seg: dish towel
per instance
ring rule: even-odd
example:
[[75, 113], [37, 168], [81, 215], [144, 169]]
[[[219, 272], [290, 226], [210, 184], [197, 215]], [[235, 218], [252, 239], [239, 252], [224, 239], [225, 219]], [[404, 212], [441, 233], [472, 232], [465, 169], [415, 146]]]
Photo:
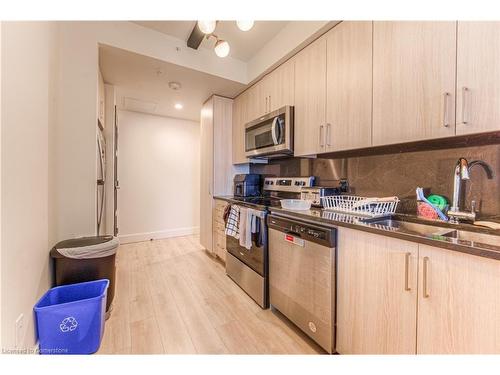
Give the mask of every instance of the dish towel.
[[250, 251], [252, 245], [251, 240], [251, 223], [249, 220], [248, 213], [250, 209], [245, 207], [240, 207], [240, 211], [239, 232], [240, 236], [239, 237], [239, 245]]
[[256, 210], [249, 208], [245, 208], [241, 207], [240, 210], [240, 224], [239, 228], [240, 236], [240, 246], [244, 247], [248, 250], [250, 250], [252, 246], [252, 239], [253, 235], [260, 233], [260, 220], [265, 219], [265, 213], [261, 211]]
[[227, 220], [225, 229], [225, 233], [226, 235], [234, 237], [235, 239], [239, 239], [240, 237], [239, 231], [240, 213], [240, 207], [235, 205], [231, 205], [230, 211]]

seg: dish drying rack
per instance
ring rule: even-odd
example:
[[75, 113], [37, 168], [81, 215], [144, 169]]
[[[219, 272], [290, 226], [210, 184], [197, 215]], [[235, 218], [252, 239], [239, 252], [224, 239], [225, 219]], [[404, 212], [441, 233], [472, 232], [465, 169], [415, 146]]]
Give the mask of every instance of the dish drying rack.
[[363, 216], [372, 218], [390, 215], [395, 213], [400, 200], [396, 197], [389, 200], [378, 201], [378, 198], [373, 198], [348, 195], [336, 195], [332, 196], [325, 196], [321, 198], [325, 210], [333, 211]]

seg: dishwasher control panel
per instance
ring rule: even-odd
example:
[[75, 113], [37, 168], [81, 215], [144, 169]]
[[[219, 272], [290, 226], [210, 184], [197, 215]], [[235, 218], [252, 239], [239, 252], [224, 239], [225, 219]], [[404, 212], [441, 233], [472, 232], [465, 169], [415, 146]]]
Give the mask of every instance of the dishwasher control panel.
[[293, 219], [285, 218], [272, 215], [268, 215], [267, 219], [269, 228], [272, 228], [282, 232], [286, 235], [285, 240], [293, 243], [299, 245], [305, 241], [311, 241], [331, 248], [335, 247], [335, 236], [336, 230], [333, 228], [323, 227]]

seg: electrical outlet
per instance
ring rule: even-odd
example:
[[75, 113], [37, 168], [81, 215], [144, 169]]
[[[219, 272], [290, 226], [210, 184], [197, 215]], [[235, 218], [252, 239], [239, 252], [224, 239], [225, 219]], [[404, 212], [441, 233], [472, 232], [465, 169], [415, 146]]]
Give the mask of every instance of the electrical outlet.
[[21, 344], [22, 336], [22, 334], [24, 330], [24, 314], [20, 314], [16, 320], [15, 323], [15, 348], [19, 348]]

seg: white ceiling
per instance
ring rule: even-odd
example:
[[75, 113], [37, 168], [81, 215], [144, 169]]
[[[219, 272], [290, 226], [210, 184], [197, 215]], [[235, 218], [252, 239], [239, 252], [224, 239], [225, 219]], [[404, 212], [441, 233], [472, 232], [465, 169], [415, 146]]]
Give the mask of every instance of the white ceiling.
[[[188, 68], [110, 46], [99, 46], [99, 65], [105, 82], [116, 86], [118, 109], [127, 109], [126, 105], [136, 107], [135, 110], [158, 115], [199, 121], [201, 105], [210, 95], [217, 94], [222, 96], [233, 97], [244, 89], [245, 85], [219, 77]], [[170, 81], [179, 82], [183, 87], [177, 91], [170, 89], [168, 85]], [[174, 103], [181, 103], [183, 107], [182, 111], [174, 108]]]
[[[230, 56], [241, 61], [248, 62], [261, 48], [291, 21], [256, 21], [252, 29], [248, 31], [244, 32], [238, 29], [235, 21], [219, 21], [214, 33], [221, 39], [227, 40], [231, 48]], [[188, 38], [196, 24], [196, 21], [133, 21], [137, 24], [160, 32], [169, 35], [187, 42]], [[209, 40], [205, 39], [200, 46], [200, 48], [213, 49], [215, 40], [211, 37]]]

